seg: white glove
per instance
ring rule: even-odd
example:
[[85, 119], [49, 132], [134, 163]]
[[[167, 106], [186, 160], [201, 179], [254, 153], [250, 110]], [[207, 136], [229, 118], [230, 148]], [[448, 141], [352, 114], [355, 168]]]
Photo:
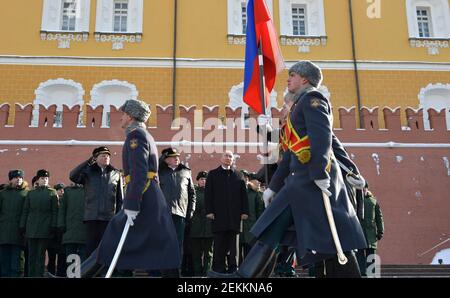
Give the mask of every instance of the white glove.
[[261, 114], [261, 115], [258, 116], [257, 120], [258, 126], [265, 126], [267, 128], [267, 132], [271, 132], [273, 130], [271, 125], [272, 119], [270, 116]]
[[139, 211], [130, 210], [128, 209], [124, 209], [124, 212], [127, 216], [127, 222], [132, 226], [134, 225], [134, 221], [139, 213]]
[[361, 190], [363, 189], [366, 183], [366, 182], [362, 176], [360, 175], [355, 178], [355, 176], [351, 175], [347, 175], [346, 178], [350, 185], [351, 185], [355, 188]]
[[328, 189], [331, 185], [330, 179], [321, 179], [319, 180], [314, 180], [315, 184], [329, 197], [332, 195], [330, 191]]
[[265, 207], [266, 208], [270, 203], [273, 197], [276, 193], [269, 188], [268, 188], [264, 191], [263, 195], [263, 199]]

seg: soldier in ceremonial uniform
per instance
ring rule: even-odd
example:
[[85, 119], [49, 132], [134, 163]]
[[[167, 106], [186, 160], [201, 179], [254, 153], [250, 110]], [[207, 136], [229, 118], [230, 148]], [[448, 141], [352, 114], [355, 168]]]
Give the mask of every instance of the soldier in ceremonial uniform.
[[161, 270], [163, 277], [179, 277], [180, 255], [176, 233], [165, 198], [159, 186], [157, 177], [158, 167], [158, 154], [154, 139], [148, 132], [145, 125], [150, 115], [148, 105], [141, 101], [133, 100], [127, 100], [120, 109], [123, 113], [121, 120], [122, 128], [126, 129], [126, 139], [124, 143], [122, 155], [125, 180], [127, 187], [122, 210], [113, 217], [108, 225], [98, 249], [81, 265], [81, 277], [92, 277], [98, 274], [102, 267], [110, 265], [126, 223], [128, 221], [131, 225], [121, 253], [116, 266], [117, 269], [124, 269]]
[[[322, 80], [321, 69], [309, 61], [301, 61], [292, 66], [289, 71], [288, 90], [296, 94], [295, 102], [288, 116], [285, 130], [286, 150], [283, 154], [280, 164], [263, 196], [264, 201], [272, 201], [251, 230], [257, 241], [234, 276], [247, 277], [261, 277], [283, 236], [285, 231], [291, 224], [295, 224], [297, 256], [303, 265], [319, 262], [324, 262], [324, 277], [361, 277], [353, 250], [365, 248], [365, 240], [362, 230], [348, 196], [341, 171], [333, 151], [332, 113], [329, 100], [317, 90]], [[328, 196], [341, 246], [348, 260], [345, 265], [340, 265], [337, 260], [337, 252], [324, 206], [323, 195]], [[209, 274], [215, 277], [225, 277], [218, 274]]]
[[58, 200], [56, 191], [48, 186], [50, 173], [46, 170], [41, 168], [36, 174], [38, 186], [28, 192], [23, 207], [23, 211], [21, 216], [20, 227], [28, 241], [28, 277], [43, 277], [45, 270], [45, 253], [50, 239], [54, 238], [56, 232], [58, 205]]
[[21, 269], [21, 256], [24, 246], [24, 239], [19, 231], [20, 220], [24, 202], [28, 192], [28, 183], [23, 180], [24, 174], [23, 170], [17, 169], [8, 172], [9, 183], [4, 190], [0, 191], [0, 277], [19, 277]]

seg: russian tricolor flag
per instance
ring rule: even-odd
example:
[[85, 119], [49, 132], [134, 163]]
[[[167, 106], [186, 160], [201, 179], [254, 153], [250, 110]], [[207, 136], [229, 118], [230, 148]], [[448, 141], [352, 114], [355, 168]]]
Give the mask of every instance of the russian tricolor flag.
[[262, 48], [264, 72], [263, 70], [265, 85], [265, 107], [267, 108], [269, 101], [269, 96], [274, 86], [276, 75], [285, 68], [284, 62], [278, 42], [277, 35], [267, 7], [264, 0], [249, 0], [247, 6], [246, 50], [245, 55], [244, 90], [243, 94], [244, 102], [257, 112], [262, 115], [262, 99], [260, 89], [260, 72], [258, 60], [258, 47], [261, 42]]

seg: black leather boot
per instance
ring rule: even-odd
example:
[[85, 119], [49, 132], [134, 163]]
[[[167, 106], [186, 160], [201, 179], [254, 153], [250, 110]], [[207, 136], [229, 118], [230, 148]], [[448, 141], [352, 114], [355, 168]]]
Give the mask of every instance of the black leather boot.
[[272, 270], [265, 270], [269, 264], [276, 251], [269, 246], [258, 240], [245, 258], [237, 271], [233, 273], [229, 274], [219, 273], [212, 270], [208, 272], [207, 276], [213, 278], [259, 278], [268, 277], [266, 273]]

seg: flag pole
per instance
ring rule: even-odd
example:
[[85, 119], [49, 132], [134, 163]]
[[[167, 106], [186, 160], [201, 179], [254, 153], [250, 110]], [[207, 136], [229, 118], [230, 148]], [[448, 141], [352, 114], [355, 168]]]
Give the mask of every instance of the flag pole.
[[[260, 40], [258, 47], [258, 57], [259, 71], [260, 89], [261, 95], [262, 115], [266, 115], [265, 92], [264, 69], [262, 49], [262, 37]], [[267, 125], [262, 125], [263, 145], [263, 150], [264, 154], [268, 154], [268, 146], [267, 129]], [[268, 156], [263, 156], [265, 180], [266, 187], [267, 189], [269, 184], [268, 169]]]

